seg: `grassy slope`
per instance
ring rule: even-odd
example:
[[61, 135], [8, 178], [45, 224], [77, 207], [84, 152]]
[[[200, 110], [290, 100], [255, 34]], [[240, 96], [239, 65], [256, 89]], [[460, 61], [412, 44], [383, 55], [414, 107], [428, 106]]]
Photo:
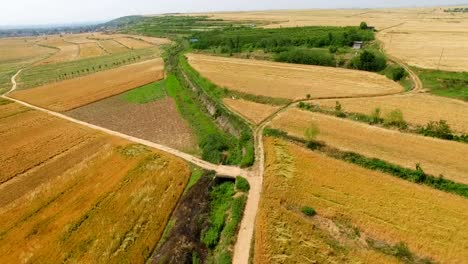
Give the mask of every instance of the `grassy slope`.
[[421, 79], [425, 88], [430, 90], [430, 92], [436, 95], [458, 99], [468, 101], [468, 72], [451, 72], [436, 70], [423, 69], [417, 68], [413, 68], [418, 75]]
[[121, 95], [122, 99], [127, 102], [137, 104], [143, 104], [151, 102], [160, 99], [164, 98], [166, 95], [165, 80], [153, 83], [142, 86], [133, 90], [131, 90]]
[[134, 50], [129, 52], [110, 55], [86, 59], [60, 63], [36, 66], [27, 70], [22, 73], [19, 79], [18, 89], [26, 89], [42, 85], [48, 83], [70, 78], [91, 74], [98, 71], [105, 70], [153, 58], [159, 55], [159, 48], [147, 48], [149, 49]]

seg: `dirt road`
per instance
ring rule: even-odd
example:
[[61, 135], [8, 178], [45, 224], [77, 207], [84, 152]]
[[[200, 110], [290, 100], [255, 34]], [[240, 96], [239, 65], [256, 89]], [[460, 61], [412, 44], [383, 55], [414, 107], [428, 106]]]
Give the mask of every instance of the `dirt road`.
[[39, 107], [30, 104], [19, 100], [8, 97], [7, 95], [16, 89], [17, 84], [16, 81], [16, 77], [20, 74], [22, 70], [19, 70], [11, 79], [12, 85], [12, 89], [1, 97], [25, 106], [69, 121], [81, 125], [118, 137], [125, 139], [132, 142], [140, 144], [166, 152], [183, 159], [198, 166], [207, 170], [212, 170], [216, 171], [219, 177], [235, 178], [237, 176], [241, 175], [246, 177], [250, 177], [251, 173], [238, 167], [218, 165], [212, 164], [193, 156], [172, 148], [128, 135], [78, 120], [62, 114]]

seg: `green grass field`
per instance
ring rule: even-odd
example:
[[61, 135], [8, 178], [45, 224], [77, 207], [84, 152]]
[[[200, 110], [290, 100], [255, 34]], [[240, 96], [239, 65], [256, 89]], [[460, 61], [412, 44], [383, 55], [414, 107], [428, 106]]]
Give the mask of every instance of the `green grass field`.
[[122, 99], [127, 102], [137, 104], [144, 104], [164, 98], [166, 95], [165, 80], [145, 85], [127, 92], [121, 95]]
[[138, 50], [134, 50], [127, 52], [92, 58], [46, 65], [42, 65], [30, 68], [22, 72], [18, 81], [18, 90], [35, 87], [49, 83], [73, 78], [86, 75], [105, 70], [107, 70], [125, 65], [154, 58], [160, 56], [160, 50], [156, 47]]
[[448, 97], [468, 101], [468, 72], [451, 72], [436, 70], [432, 70], [416, 68], [414, 67], [413, 69], [420, 78], [423, 83], [424, 88], [429, 89], [431, 93], [440, 96]]

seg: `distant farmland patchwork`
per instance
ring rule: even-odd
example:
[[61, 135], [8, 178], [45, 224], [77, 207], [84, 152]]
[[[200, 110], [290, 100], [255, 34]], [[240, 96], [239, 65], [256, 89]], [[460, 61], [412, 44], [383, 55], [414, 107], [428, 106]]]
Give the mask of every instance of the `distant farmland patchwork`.
[[2, 162], [8, 169], [2, 167], [2, 174], [0, 214], [0, 262], [5, 263], [36, 262], [93, 262], [120, 263], [125, 260], [134, 263], [144, 263], [161, 236], [170, 215], [184, 189], [190, 174], [188, 166], [180, 160], [165, 154], [93, 131], [23, 107], [13, 103], [0, 105], [1, 135], [2, 145], [6, 147], [0, 149]]
[[98, 73], [61, 82], [49, 84], [41, 87], [14, 92], [11, 96], [14, 98], [25, 101], [29, 103], [55, 111], [61, 112], [73, 109], [135, 88], [164, 78], [164, 67], [162, 59], [154, 59], [148, 61], [137, 63]]
[[[468, 206], [466, 199], [400, 180], [381, 173], [369, 171], [362, 168], [323, 156], [279, 139], [265, 138], [266, 168], [259, 214], [257, 220], [256, 226], [254, 263], [308, 263], [313, 262], [358, 263], [400, 263], [406, 258], [410, 258], [417, 263], [429, 260], [438, 263], [463, 263], [468, 257], [463, 241], [468, 241], [467, 218]], [[314, 208], [318, 215], [311, 217], [302, 212], [304, 207]]]
[[374, 73], [337, 68], [303, 65], [294, 65], [283, 63], [219, 57], [194, 54], [187, 55], [189, 63], [202, 75], [220, 87], [226, 87], [233, 90], [250, 94], [270, 97], [292, 99], [304, 99], [309, 95], [314, 98], [381, 95], [398, 93], [404, 90], [401, 86], [381, 75]]

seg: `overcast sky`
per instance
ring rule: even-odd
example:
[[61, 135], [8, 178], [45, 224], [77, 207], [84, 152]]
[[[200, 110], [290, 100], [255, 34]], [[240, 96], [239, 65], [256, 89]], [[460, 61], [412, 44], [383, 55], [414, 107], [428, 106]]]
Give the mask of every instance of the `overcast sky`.
[[2, 0], [0, 7], [0, 25], [25, 25], [59, 23], [102, 21], [127, 15], [140, 14], [152, 14], [182, 12], [200, 12], [209, 11], [287, 9], [320, 8], [363, 8], [386, 7], [447, 5], [467, 3], [468, 0], [389, 0], [385, 1], [367, 0], [330, 0], [326, 1], [320, 0], [165, 0], [48, 0]]

